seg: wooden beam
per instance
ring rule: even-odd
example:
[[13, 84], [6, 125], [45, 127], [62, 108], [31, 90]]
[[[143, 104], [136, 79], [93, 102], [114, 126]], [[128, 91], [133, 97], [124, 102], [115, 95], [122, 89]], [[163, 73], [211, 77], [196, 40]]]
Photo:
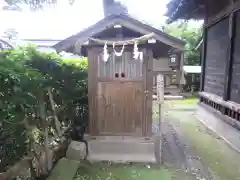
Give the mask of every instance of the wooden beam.
[[225, 81], [224, 85], [224, 89], [223, 100], [228, 101], [230, 97], [231, 87], [232, 73], [233, 55], [234, 44], [235, 34], [235, 30], [236, 22], [235, 13], [231, 13], [229, 19], [229, 40], [227, 56], [227, 60], [225, 68], [225, 77], [224, 81]]

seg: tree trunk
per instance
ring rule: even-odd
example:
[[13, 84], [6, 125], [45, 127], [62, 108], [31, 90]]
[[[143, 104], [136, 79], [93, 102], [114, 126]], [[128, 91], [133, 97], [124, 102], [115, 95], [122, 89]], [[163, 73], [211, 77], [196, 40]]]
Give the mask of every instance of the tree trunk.
[[45, 105], [43, 100], [41, 100], [40, 103], [40, 117], [42, 122], [42, 126], [44, 131], [44, 146], [46, 158], [46, 166], [48, 171], [50, 171], [52, 168], [52, 159], [50, 155], [49, 141], [48, 132], [48, 123], [46, 118]]

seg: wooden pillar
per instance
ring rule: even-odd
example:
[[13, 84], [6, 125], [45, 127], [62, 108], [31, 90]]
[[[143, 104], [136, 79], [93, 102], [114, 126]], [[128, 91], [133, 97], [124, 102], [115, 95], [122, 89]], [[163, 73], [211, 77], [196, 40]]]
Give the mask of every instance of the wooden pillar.
[[227, 54], [227, 60], [225, 68], [224, 90], [223, 99], [224, 100], [226, 101], [229, 100], [231, 91], [231, 87], [232, 73], [233, 55], [234, 43], [235, 33], [235, 29], [236, 21], [234, 12], [233, 11], [230, 15], [229, 20], [229, 42]]
[[[208, 9], [210, 5], [209, 3], [211, 2], [207, 1], [205, 3], [205, 11], [204, 9], [205, 13], [204, 21], [203, 32], [203, 39], [201, 51], [201, 68], [200, 85], [200, 92], [203, 91], [204, 91], [205, 75], [206, 62], [207, 44], [207, 34], [208, 30], [207, 26], [208, 20], [208, 15], [209, 9]], [[202, 98], [200, 98], [200, 101], [202, 101]]]
[[203, 38], [201, 56], [201, 75], [200, 80], [201, 78], [200, 85], [200, 91], [204, 91], [204, 87], [205, 75], [206, 59], [206, 55], [207, 41], [207, 28], [208, 27], [204, 26], [203, 33]]
[[183, 65], [184, 67], [184, 52], [181, 52], [181, 56], [180, 65], [178, 76], [177, 78], [179, 78], [177, 82], [179, 83], [179, 87], [181, 91], [182, 91], [185, 84], [186, 84], [186, 80], [184, 74]]
[[147, 49], [148, 60], [147, 61], [147, 87], [149, 92], [148, 92], [147, 109], [147, 120], [146, 127], [147, 137], [151, 137], [152, 135], [152, 104], [153, 86], [153, 80], [152, 82], [153, 76], [153, 54], [152, 49]]
[[143, 125], [143, 136], [150, 137], [152, 136], [152, 103], [153, 85], [153, 57], [152, 50], [147, 48], [145, 49], [144, 50], [144, 62], [143, 60], [145, 72], [144, 87], [145, 92], [144, 93], [144, 110], [143, 114], [144, 114], [143, 122], [142, 127]]
[[97, 78], [97, 60], [96, 62], [99, 52], [98, 48], [90, 48], [92, 49], [88, 49], [88, 67], [89, 71], [88, 76], [88, 93], [89, 111], [89, 131], [90, 135], [94, 135], [92, 136], [98, 135], [97, 121], [98, 119], [98, 113], [97, 94], [97, 87], [98, 83]]

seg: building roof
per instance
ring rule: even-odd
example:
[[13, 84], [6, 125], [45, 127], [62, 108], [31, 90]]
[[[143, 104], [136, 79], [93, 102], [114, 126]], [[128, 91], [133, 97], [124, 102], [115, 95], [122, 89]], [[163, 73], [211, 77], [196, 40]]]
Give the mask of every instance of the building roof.
[[205, 10], [206, 4], [206, 0], [171, 0], [167, 5], [167, 11], [166, 16], [168, 16], [168, 23], [170, 23], [178, 19], [198, 19], [203, 19], [204, 17]]
[[97, 34], [107, 29], [116, 25], [121, 25], [125, 27], [145, 35], [145, 34], [154, 33], [154, 38], [159, 41], [177, 49], [182, 50], [184, 49], [184, 41], [183, 41], [168, 34], [158, 29], [152, 27], [129, 16], [123, 14], [120, 14], [116, 15], [110, 15], [99, 21], [95, 24], [84, 30], [61, 41], [55, 45], [53, 46], [58, 52], [65, 51], [69, 48], [74, 45], [79, 44], [83, 45], [86, 41], [88, 41], [89, 37], [92, 37]]
[[196, 74], [200, 74], [201, 72], [201, 66], [183, 66], [183, 68], [184, 72], [188, 74], [189, 73]]
[[[167, 5], [167, 11], [166, 16], [168, 16], [168, 23], [170, 23], [178, 19], [186, 19], [184, 20], [192, 19], [199, 20], [204, 18], [206, 14], [210, 15], [217, 14], [228, 5], [229, 5], [231, 0], [171, 0]], [[208, 12], [208, 13], [205, 12], [209, 11]]]

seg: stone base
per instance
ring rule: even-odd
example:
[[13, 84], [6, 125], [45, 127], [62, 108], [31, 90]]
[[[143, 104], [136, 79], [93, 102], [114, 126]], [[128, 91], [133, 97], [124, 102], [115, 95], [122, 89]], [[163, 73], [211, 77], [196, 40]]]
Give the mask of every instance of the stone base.
[[143, 138], [134, 138], [134, 137], [122, 139], [118, 137], [108, 137], [104, 138], [102, 137], [98, 139], [93, 139], [88, 141], [89, 145], [89, 154], [87, 158], [88, 160], [92, 162], [99, 161], [111, 161], [117, 163], [127, 163], [131, 162], [144, 163], [156, 163], [155, 150], [155, 144], [153, 140], [152, 139], [148, 140], [146, 140]]
[[66, 158], [70, 160], [82, 160], [87, 156], [87, 152], [85, 143], [82, 142], [72, 141], [69, 146], [66, 153]]

